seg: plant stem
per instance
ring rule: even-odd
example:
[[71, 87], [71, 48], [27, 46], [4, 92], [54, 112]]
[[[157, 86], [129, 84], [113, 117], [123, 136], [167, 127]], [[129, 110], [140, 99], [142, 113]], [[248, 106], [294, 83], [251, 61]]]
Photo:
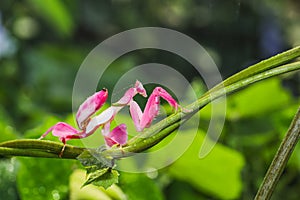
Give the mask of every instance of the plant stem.
[[300, 137], [300, 106], [288, 130], [286, 135], [281, 143], [279, 148], [268, 170], [258, 191], [255, 197], [255, 200], [266, 200], [270, 199], [273, 192], [285, 167], [298, 141]]
[[47, 152], [34, 150], [25, 149], [15, 148], [4, 147], [0, 147], [0, 154], [4, 155], [8, 157], [13, 156], [18, 156], [35, 157], [53, 158], [57, 158], [59, 157], [58, 154], [55, 154]]
[[57, 158], [61, 158], [76, 159], [76, 157], [82, 153], [85, 149], [86, 148], [75, 147], [70, 145], [66, 145], [62, 155], [60, 157], [60, 154], [64, 145], [61, 143], [46, 140], [28, 139], [21, 139], [19, 140], [14, 140], [1, 143], [0, 144], [0, 155], [9, 156], [23, 156], [36, 157]]
[[220, 87], [224, 87], [254, 75], [267, 70], [271, 69], [275, 67], [283, 64], [300, 56], [300, 45], [289, 50], [276, 55], [251, 66], [237, 73], [226, 79], [226, 80], [214, 87], [214, 89], [216, 89]]

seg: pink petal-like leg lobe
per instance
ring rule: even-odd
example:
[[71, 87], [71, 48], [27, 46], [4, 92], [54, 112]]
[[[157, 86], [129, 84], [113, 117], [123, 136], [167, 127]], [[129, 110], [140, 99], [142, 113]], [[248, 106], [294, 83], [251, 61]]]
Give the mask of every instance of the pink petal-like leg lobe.
[[111, 147], [112, 146], [117, 144], [118, 145], [124, 145], [126, 144], [128, 139], [127, 128], [125, 124], [120, 124], [120, 125], [116, 127], [108, 134], [104, 136], [106, 144]]
[[48, 129], [39, 139], [41, 139], [45, 137], [48, 133], [52, 132], [52, 136], [53, 135], [57, 137], [64, 143], [66, 142], [70, 136], [77, 135], [81, 133], [81, 131], [79, 131], [68, 124], [67, 124], [63, 122], [58, 122], [58, 123]]
[[133, 98], [136, 94], [136, 89], [134, 88], [129, 88], [121, 98], [120, 100], [113, 104], [113, 106], [126, 106]]
[[101, 91], [97, 92], [91, 96], [86, 99], [80, 106], [76, 115], [76, 119], [78, 126], [80, 129], [84, 129], [88, 122], [90, 116], [94, 114], [95, 112], [101, 108], [106, 101], [108, 96], [108, 92], [107, 89], [102, 89]]
[[135, 125], [136, 129], [138, 132], [143, 131], [144, 128], [148, 128], [151, 124], [154, 118], [159, 114], [159, 110], [160, 98], [162, 98], [166, 100], [169, 104], [177, 110], [178, 106], [178, 104], [176, 101], [167, 91], [160, 87], [156, 87], [153, 91], [153, 92], [150, 96], [145, 107], [144, 112], [142, 112], [136, 102], [132, 101], [130, 104], [130, 112]]
[[143, 130], [140, 125], [141, 123], [141, 121], [143, 114], [138, 104], [134, 101], [133, 100], [130, 104], [130, 113], [135, 126], [136, 130], [139, 132]]
[[40, 136], [40, 138], [37, 138], [40, 140], [44, 138], [53, 130], [56, 125], [55, 125], [51, 127], [47, 130], [47, 131]]
[[134, 87], [128, 89], [120, 100], [113, 104], [113, 106], [125, 106], [129, 104], [133, 99], [133, 97], [137, 94], [139, 94], [145, 97], [147, 97], [146, 91], [143, 86], [142, 83], [137, 80]]
[[139, 81], [137, 79], [134, 87], [136, 89], [137, 93], [143, 96], [143, 97], [147, 97], [147, 95], [146, 91], [143, 86], [143, 84]]
[[171, 106], [175, 108], [176, 111], [178, 108], [178, 104], [177, 102], [167, 91], [160, 87], [156, 87], [153, 91], [152, 95], [153, 93], [153, 95], [161, 97], [167, 101]]

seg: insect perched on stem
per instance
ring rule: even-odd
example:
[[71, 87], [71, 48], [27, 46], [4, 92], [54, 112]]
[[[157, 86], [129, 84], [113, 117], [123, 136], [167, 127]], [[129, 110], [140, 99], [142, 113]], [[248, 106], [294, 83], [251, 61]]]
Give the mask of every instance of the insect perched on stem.
[[114, 145], [126, 145], [128, 137], [127, 128], [125, 124], [121, 124], [110, 130], [111, 123], [118, 112], [125, 106], [129, 106], [129, 110], [135, 126], [136, 130], [140, 132], [149, 127], [154, 119], [159, 113], [160, 98], [165, 99], [176, 111], [179, 106], [175, 99], [165, 90], [161, 87], [155, 87], [146, 104], [144, 111], [142, 111], [138, 104], [133, 99], [135, 95], [139, 94], [146, 98], [147, 96], [146, 91], [140, 81], [136, 81], [135, 85], [127, 90], [121, 99], [99, 114], [99, 115], [92, 117], [104, 104], [106, 102], [108, 95], [108, 89], [103, 89], [89, 97], [80, 105], [76, 115], [76, 120], [79, 130], [64, 122], [59, 122], [47, 130], [39, 139], [43, 139], [48, 134], [52, 132], [53, 135], [58, 137], [65, 144], [59, 156], [61, 156], [64, 150], [66, 142], [71, 139], [79, 139], [87, 137], [95, 132], [100, 127], [102, 127], [102, 132], [107, 146], [110, 147]]

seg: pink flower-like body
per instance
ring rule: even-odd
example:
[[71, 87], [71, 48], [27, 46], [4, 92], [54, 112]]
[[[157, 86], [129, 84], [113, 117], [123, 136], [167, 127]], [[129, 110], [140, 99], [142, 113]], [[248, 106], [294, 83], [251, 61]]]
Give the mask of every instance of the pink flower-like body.
[[110, 130], [110, 125], [117, 113], [125, 106], [129, 106], [129, 110], [134, 123], [135, 127], [138, 132], [142, 131], [150, 126], [154, 118], [159, 114], [160, 98], [165, 99], [176, 111], [179, 106], [175, 99], [165, 90], [161, 87], [156, 87], [153, 91], [148, 100], [143, 113], [138, 104], [133, 99], [135, 95], [139, 94], [146, 98], [147, 96], [146, 91], [141, 82], [137, 81], [133, 87], [128, 89], [121, 99], [95, 117], [91, 116], [102, 107], [106, 101], [108, 96], [108, 92], [105, 88], [87, 98], [80, 106], [76, 115], [76, 121], [80, 131], [71, 126], [63, 122], [59, 122], [47, 130], [40, 138], [41, 139], [45, 137], [48, 133], [52, 132], [53, 135], [58, 137], [65, 144], [67, 140], [84, 138], [92, 134], [100, 127], [102, 127], [102, 133], [107, 146], [120, 145], [125, 145], [127, 142], [128, 136], [126, 124], [121, 124]]

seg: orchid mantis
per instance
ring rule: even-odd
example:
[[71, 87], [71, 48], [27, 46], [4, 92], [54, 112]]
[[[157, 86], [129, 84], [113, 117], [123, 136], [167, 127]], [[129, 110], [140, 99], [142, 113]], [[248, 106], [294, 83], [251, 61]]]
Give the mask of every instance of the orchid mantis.
[[121, 146], [126, 144], [128, 139], [127, 128], [125, 124], [121, 124], [110, 131], [110, 125], [117, 113], [125, 106], [129, 106], [129, 110], [135, 126], [136, 130], [140, 132], [149, 127], [154, 119], [159, 113], [160, 98], [165, 99], [176, 111], [179, 106], [176, 101], [167, 91], [160, 87], [156, 87], [153, 91], [148, 100], [143, 113], [138, 104], [133, 99], [135, 95], [139, 94], [146, 98], [147, 96], [146, 91], [140, 81], [136, 81], [135, 85], [127, 90], [122, 98], [111, 106], [95, 117], [92, 117], [104, 104], [108, 96], [108, 90], [103, 89], [86, 99], [80, 106], [76, 115], [76, 120], [79, 130], [76, 129], [70, 125], [63, 122], [59, 122], [47, 130], [39, 139], [43, 139], [48, 134], [52, 132], [53, 135], [58, 137], [65, 145], [67, 140], [74, 139], [78, 139], [87, 137], [95, 132], [100, 127], [102, 127], [102, 132], [106, 145], [110, 147], [114, 145], [119, 145]]

